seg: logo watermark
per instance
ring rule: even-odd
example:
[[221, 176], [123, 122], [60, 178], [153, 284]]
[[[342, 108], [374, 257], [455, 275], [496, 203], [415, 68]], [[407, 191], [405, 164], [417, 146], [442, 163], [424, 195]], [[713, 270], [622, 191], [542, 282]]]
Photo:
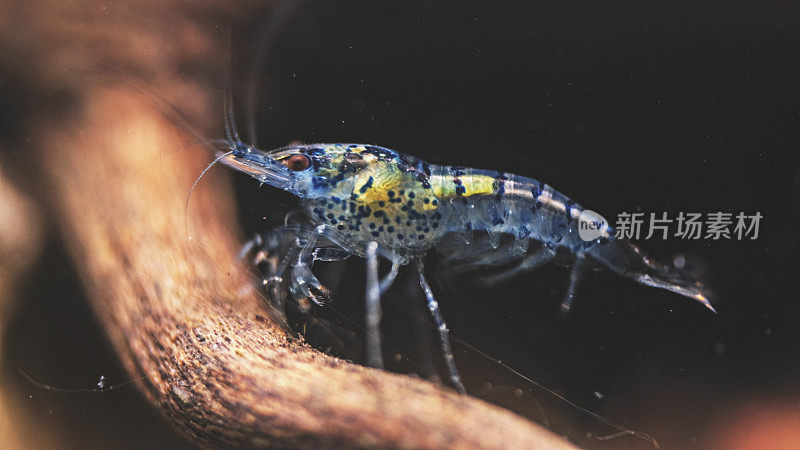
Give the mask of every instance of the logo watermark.
[[[693, 239], [707, 239], [711, 240], [730, 239], [742, 240], [747, 239], [754, 240], [758, 238], [762, 215], [759, 211], [753, 214], [720, 212], [700, 213], [695, 212], [687, 213], [681, 212], [671, 218], [666, 211], [660, 214], [650, 213], [648, 218], [644, 213], [623, 213], [618, 214], [613, 231], [615, 237], [635, 240], [656, 238], [667, 239], [672, 237], [686, 240]], [[594, 211], [584, 210], [578, 218], [578, 229], [580, 237], [585, 241], [591, 241], [604, 235], [610, 228], [605, 218]]]
[[581, 212], [578, 219], [578, 229], [580, 238], [585, 241], [591, 241], [599, 238], [607, 232], [608, 228], [608, 223], [602, 215], [591, 210], [586, 209]]

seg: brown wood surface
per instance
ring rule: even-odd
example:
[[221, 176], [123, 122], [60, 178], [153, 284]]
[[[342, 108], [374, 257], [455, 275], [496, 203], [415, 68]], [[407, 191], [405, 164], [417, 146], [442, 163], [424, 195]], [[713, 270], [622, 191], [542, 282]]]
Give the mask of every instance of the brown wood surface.
[[40, 214], [35, 204], [13, 184], [7, 176], [3, 161], [0, 161], [0, 443], [5, 448], [44, 448], [55, 444], [49, 430], [33, 429], [31, 417], [25, 414], [18, 396], [11, 395], [13, 390], [9, 381], [2, 371], [6, 362], [4, 353], [6, 328], [21, 296], [19, 291], [28, 277], [28, 272], [41, 250], [42, 242], [42, 226]]
[[569, 445], [542, 428], [503, 409], [422, 380], [361, 367], [317, 352], [276, 326], [251, 277], [233, 262], [239, 239], [231, 193], [218, 167], [204, 180], [192, 198], [187, 222], [184, 218], [184, 198], [210, 156], [179, 126], [169, 119], [151, 95], [130, 86], [143, 84], [125, 70], [140, 72], [153, 93], [182, 108], [198, 123], [221, 122], [214, 82], [181, 75], [181, 64], [211, 65], [209, 73], [219, 73], [221, 35], [206, 37], [211, 24], [247, 13], [246, 2], [235, 12], [205, 3], [158, 2], [122, 3], [34, 1], [0, 4], [1, 11], [14, 20], [2, 33], [6, 55], [26, 55], [18, 76], [31, 78], [27, 89], [57, 97], [57, 107], [33, 108], [25, 122], [36, 162], [29, 176], [39, 176], [59, 231], [84, 282], [93, 307], [122, 362], [146, 396], [179, 429], [206, 446], [280, 446], [524, 448], [561, 448]]

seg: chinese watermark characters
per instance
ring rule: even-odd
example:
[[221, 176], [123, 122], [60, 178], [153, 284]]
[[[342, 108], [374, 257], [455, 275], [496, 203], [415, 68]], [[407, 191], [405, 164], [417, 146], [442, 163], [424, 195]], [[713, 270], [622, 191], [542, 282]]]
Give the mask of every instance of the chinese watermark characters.
[[615, 230], [615, 238], [640, 239], [650, 239], [654, 237], [664, 239], [671, 237], [683, 239], [707, 239], [711, 240], [732, 239], [742, 240], [748, 238], [753, 240], [758, 238], [760, 222], [763, 217], [760, 212], [750, 215], [741, 212], [737, 214], [723, 212], [699, 213], [678, 213], [677, 217], [670, 218], [666, 212], [660, 214], [650, 213], [648, 218], [644, 213], [629, 213], [623, 212], [618, 215]]

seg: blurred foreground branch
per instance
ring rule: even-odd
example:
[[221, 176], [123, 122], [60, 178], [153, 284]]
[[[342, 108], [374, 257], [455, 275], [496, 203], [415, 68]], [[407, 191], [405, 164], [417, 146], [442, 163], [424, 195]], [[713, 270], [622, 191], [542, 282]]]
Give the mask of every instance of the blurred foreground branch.
[[[6, 327], [20, 298], [19, 289], [28, 269], [32, 266], [41, 250], [43, 233], [39, 213], [32, 201], [19, 191], [6, 176], [2, 167], [0, 167], [0, 368], [4, 363], [5, 337]], [[0, 374], [0, 442], [7, 448], [42, 447], [51, 445], [49, 433], [45, 430], [34, 431], [29, 419], [19, 404], [19, 399], [11, 395], [10, 382]]]
[[[194, 17], [214, 13], [212, 6], [148, 3], [131, 10], [111, 3], [104, 16], [88, 4], [40, 1], [28, 6], [3, 6], [17, 17], [16, 25], [29, 41], [14, 43], [30, 55], [37, 88], [63, 90], [69, 100], [59, 111], [38, 111], [27, 121], [34, 151], [63, 237], [86, 286], [93, 307], [121, 359], [144, 393], [177, 427], [201, 443], [213, 446], [243, 446], [442, 447], [501, 448], [566, 447], [559, 438], [510, 412], [422, 380], [357, 366], [318, 352], [286, 334], [268, 316], [265, 303], [234, 263], [237, 231], [229, 188], [219, 176], [206, 177], [192, 199], [187, 223], [184, 219], [184, 196], [209, 157], [144, 94], [131, 89], [123, 73], [102, 84], [95, 81], [98, 68], [124, 64], [150, 76], [151, 88], [171, 102], [176, 95], [202, 113], [219, 111], [210, 82], [194, 84], [178, 76], [181, 62], [210, 63], [220, 48], [204, 41]], [[33, 31], [25, 33], [25, 20]]]
[[84, 110], [66, 124], [53, 123], [41, 148], [41, 159], [54, 189], [51, 196], [75, 261], [85, 279], [94, 306], [124, 363], [154, 404], [158, 405], [177, 425], [203, 443], [214, 445], [248, 445], [271, 444], [310, 445], [443, 447], [455, 444], [471, 447], [530, 448], [534, 444], [556, 446], [560, 441], [532, 424], [504, 410], [417, 379], [359, 367], [324, 355], [287, 336], [263, 312], [264, 304], [235, 265], [234, 224], [229, 190], [220, 188], [221, 181], [210, 177], [204, 184], [215, 189], [200, 189], [193, 198], [189, 224], [194, 239], [187, 239], [182, 215], [184, 194], [201, 168], [196, 149], [188, 148], [188, 141], [139, 95], [114, 88], [91, 90]]

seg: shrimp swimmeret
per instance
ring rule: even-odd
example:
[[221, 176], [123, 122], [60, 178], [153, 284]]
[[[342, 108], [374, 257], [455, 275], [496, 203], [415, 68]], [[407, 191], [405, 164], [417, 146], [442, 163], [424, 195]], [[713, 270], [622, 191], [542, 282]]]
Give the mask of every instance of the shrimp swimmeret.
[[[575, 257], [562, 309], [569, 312], [584, 267], [591, 262], [642, 284], [671, 291], [701, 303], [714, 312], [707, 287], [668, 266], [655, 262], [629, 240], [615, 238], [613, 227], [604, 224], [591, 240], [582, 240], [579, 225], [584, 209], [546, 184], [522, 176], [494, 171], [430, 164], [415, 157], [377, 146], [358, 144], [328, 144], [294, 145], [266, 152], [242, 143], [234, 131], [227, 141], [227, 152], [219, 155], [217, 160], [266, 184], [288, 191], [298, 197], [310, 225], [283, 230], [293, 237], [291, 248], [273, 269], [273, 281], [288, 283], [290, 293], [297, 299], [306, 298], [322, 305], [331, 295], [311, 271], [314, 261], [343, 259], [353, 254], [367, 259], [367, 361], [374, 366], [383, 366], [378, 330], [381, 294], [389, 288], [402, 265], [416, 264], [419, 282], [438, 330], [440, 341], [452, 384], [463, 393], [464, 388], [453, 360], [447, 329], [432, 290], [425, 277], [422, 259], [432, 248], [458, 256], [451, 259], [469, 267], [482, 268], [510, 267], [486, 279], [496, 281], [540, 267], [555, 257], [557, 250], [566, 251]], [[261, 246], [265, 252], [273, 251], [279, 230], [249, 243], [246, 250]], [[388, 259], [393, 268], [380, 280], [378, 273], [378, 257]], [[489, 239], [483, 242], [469, 242], [473, 231], [487, 231]], [[533, 250], [528, 249], [529, 240], [540, 244]], [[511, 235], [514, 239], [501, 241], [500, 235]]]

